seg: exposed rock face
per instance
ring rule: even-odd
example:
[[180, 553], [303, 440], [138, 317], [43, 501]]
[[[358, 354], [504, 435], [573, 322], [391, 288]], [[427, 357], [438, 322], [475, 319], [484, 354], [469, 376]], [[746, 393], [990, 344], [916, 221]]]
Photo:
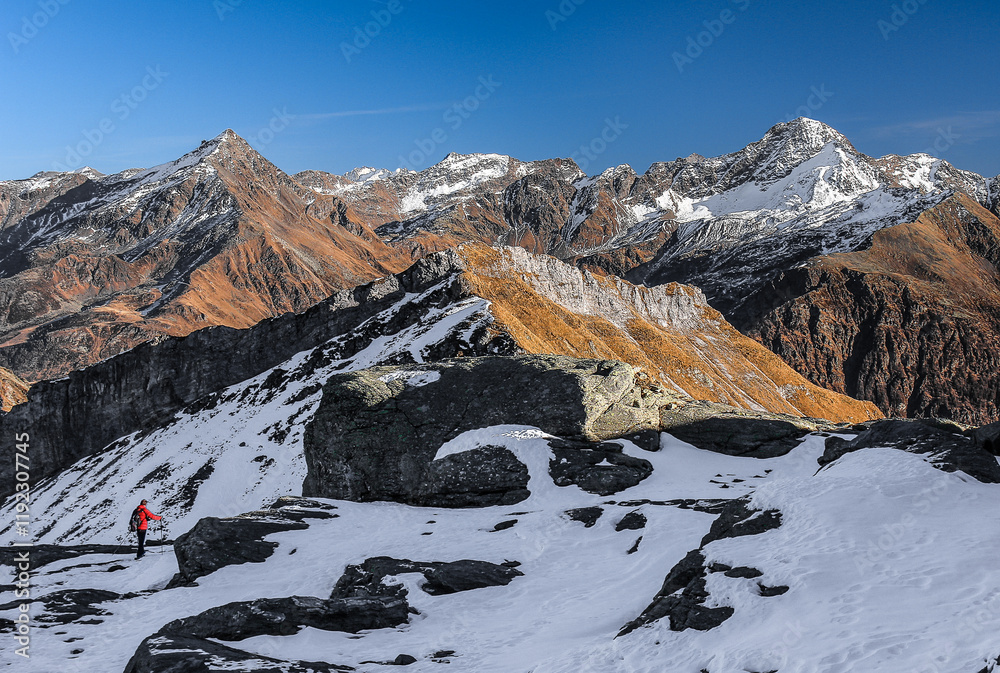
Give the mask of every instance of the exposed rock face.
[[468, 245], [450, 254], [467, 270], [463, 276], [474, 294], [488, 300], [495, 327], [506, 332], [525, 352], [620, 360], [642, 368], [667, 388], [693, 398], [771, 412], [855, 422], [882, 416], [873, 406], [837, 395], [808, 383], [772, 353], [730, 326], [697, 289], [674, 284], [647, 289], [621, 280], [580, 271], [551, 257], [532, 255], [519, 248], [494, 249]]
[[945, 428], [937, 427], [926, 421], [883, 420], [875, 423], [869, 428], [850, 441], [832, 437], [827, 440], [826, 449], [819, 462], [824, 465], [834, 461], [847, 453], [867, 448], [887, 447], [929, 456], [932, 464], [945, 472], [961, 471], [985, 483], [1000, 483], [1000, 467], [994, 455], [986, 451], [973, 439]]
[[[548, 474], [558, 486], [576, 485], [592, 494], [611, 495], [636, 485], [653, 472], [649, 461], [623, 453], [618, 437], [642, 440], [644, 432], [668, 431], [707, 450], [765, 458], [789, 452], [807, 432], [838, 427], [828, 422], [742, 411], [716, 404], [683, 400], [668, 392], [630, 365], [614, 361], [583, 360], [551, 355], [464, 358], [429, 364], [377, 368], [332, 376], [324, 388], [322, 401], [303, 436], [308, 475], [303, 486], [304, 495], [360, 501], [386, 500], [417, 505], [459, 507], [511, 504], [528, 498], [528, 471], [506, 447], [489, 445], [470, 446], [460, 452], [440, 451], [444, 445], [465, 432], [498, 425], [531, 425], [558, 438], [548, 441], [553, 452]], [[658, 441], [639, 443], [648, 450], [659, 450]]]
[[260, 655], [219, 644], [214, 641], [177, 634], [154, 636], [143, 642], [128, 663], [124, 673], [203, 673], [224, 666], [229, 670], [259, 673], [345, 673], [356, 669], [348, 666], [341, 666], [320, 662], [288, 661]]
[[304, 443], [309, 473], [303, 486], [304, 495], [363, 501], [386, 500], [433, 506], [477, 506], [515, 503], [527, 497], [528, 470], [514, 468], [509, 450], [486, 446], [460, 469], [443, 460], [434, 460], [442, 445], [466, 431], [501, 424], [532, 425], [559, 437], [598, 441], [657, 426], [660, 406], [670, 399], [665, 393], [635, 385], [637, 370], [622, 363], [549, 356], [518, 356], [458, 359], [424, 366], [409, 372], [395, 368], [379, 368], [332, 377], [324, 388], [323, 400], [306, 432]]
[[653, 469], [648, 461], [624, 454], [622, 445], [614, 442], [592, 443], [557, 439], [549, 442], [554, 454], [549, 467], [549, 472], [557, 486], [577, 485], [584, 491], [600, 495], [611, 495], [636, 485], [649, 476]]
[[693, 402], [680, 406], [662, 409], [660, 427], [675, 437], [699, 448], [725, 454], [759, 458], [768, 458], [784, 455], [797, 446], [802, 437], [812, 432], [834, 430], [836, 425], [822, 420], [790, 417], [780, 417], [743, 410], [722, 407], [721, 405], [702, 402]]
[[864, 251], [818, 258], [804, 268], [786, 271], [751, 301], [737, 323], [818, 385], [874, 402], [888, 415], [949, 418], [976, 426], [1000, 418], [1000, 303], [1000, 219], [965, 196], [960, 194], [908, 223], [878, 231], [870, 247]]
[[9, 411], [12, 407], [22, 403], [27, 400], [27, 393], [29, 384], [8, 370], [0, 368], [0, 409], [5, 412]]
[[20, 599], [0, 606], [0, 610], [14, 610], [23, 602], [35, 603], [36, 621], [49, 624], [60, 625], [108, 614], [106, 610], [97, 606], [101, 604], [127, 598], [134, 598], [137, 594], [128, 594], [124, 595], [105, 590], [91, 589], [66, 589], [49, 593], [39, 599]]
[[589, 528], [594, 526], [603, 514], [603, 508], [596, 506], [577, 508], [564, 512], [571, 520], [583, 523], [585, 528]]

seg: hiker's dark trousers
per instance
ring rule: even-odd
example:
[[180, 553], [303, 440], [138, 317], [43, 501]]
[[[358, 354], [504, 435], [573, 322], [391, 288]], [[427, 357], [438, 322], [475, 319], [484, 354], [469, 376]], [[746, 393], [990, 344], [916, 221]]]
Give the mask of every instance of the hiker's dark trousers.
[[144, 555], [144, 546], [147, 530], [143, 529], [137, 530], [138, 542], [137, 558], [138, 558]]

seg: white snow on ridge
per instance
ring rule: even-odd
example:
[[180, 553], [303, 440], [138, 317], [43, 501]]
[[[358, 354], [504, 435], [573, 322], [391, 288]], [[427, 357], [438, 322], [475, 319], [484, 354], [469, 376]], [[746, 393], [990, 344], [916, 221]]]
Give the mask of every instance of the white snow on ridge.
[[[356, 354], [343, 358], [336, 357], [341, 344], [351, 341], [353, 332], [297, 355], [277, 367], [213, 395], [207, 409], [178, 415], [178, 419], [147, 435], [125, 437], [101, 453], [84, 458], [56, 476], [41, 481], [33, 491], [32, 512], [40, 523], [32, 530], [36, 541], [65, 544], [116, 543], [122, 524], [137, 499], [149, 498], [167, 518], [171, 537], [186, 531], [203, 516], [228, 516], [265, 507], [279, 495], [299, 493], [306, 473], [301, 434], [321, 398], [317, 388], [334, 373], [364, 369], [406, 356], [423, 363], [427, 349], [448, 338], [465, 339], [482, 324], [491, 321], [488, 302], [475, 298], [427, 311], [418, 322], [394, 334], [373, 326], [385, 323], [408, 304], [421, 301], [441, 289], [438, 284], [421, 295], [410, 295], [357, 328], [357, 332], [375, 331], [381, 333]], [[0, 545], [16, 541], [12, 501], [0, 507]], [[303, 367], [314, 352], [330, 353], [330, 362], [313, 371]], [[436, 372], [414, 372], [407, 385], [425, 385], [435, 380]], [[290, 373], [277, 389], [267, 388], [264, 383], [278, 368]], [[102, 484], [96, 492], [90, 487]]]

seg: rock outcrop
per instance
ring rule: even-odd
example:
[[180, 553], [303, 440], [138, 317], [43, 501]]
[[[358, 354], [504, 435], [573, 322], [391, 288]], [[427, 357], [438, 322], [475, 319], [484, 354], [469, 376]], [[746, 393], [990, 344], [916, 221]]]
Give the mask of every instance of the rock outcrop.
[[961, 471], [984, 483], [1000, 483], [1000, 466], [995, 457], [974, 439], [960, 433], [960, 429], [949, 424], [937, 424], [932, 421], [916, 420], [883, 420], [875, 423], [851, 440], [834, 437], [827, 439], [825, 451], [820, 460], [820, 465], [826, 465], [851, 452], [869, 448], [891, 448], [928, 456], [934, 466], [946, 472]]
[[341, 598], [379, 596], [406, 596], [406, 590], [402, 585], [385, 582], [386, 578], [409, 573], [420, 573], [424, 579], [420, 589], [431, 595], [445, 595], [487, 587], [504, 586], [524, 574], [516, 569], [518, 562], [508, 562], [502, 565], [476, 560], [462, 560], [450, 562], [417, 562], [386, 557], [373, 557], [360, 564], [348, 566], [332, 592], [332, 598]]
[[686, 400], [668, 391], [632, 366], [621, 362], [569, 358], [561, 355], [467, 357], [425, 364], [375, 368], [332, 376], [324, 387], [322, 400], [303, 437], [308, 474], [303, 485], [304, 495], [358, 501], [392, 501], [426, 506], [459, 507], [513, 504], [530, 496], [528, 468], [505, 446], [477, 445], [439, 455], [441, 448], [465, 432], [500, 425], [531, 425], [554, 437], [548, 441], [553, 454], [547, 473], [557, 486], [575, 485], [593, 494], [610, 495], [634, 486], [652, 474], [650, 462], [622, 452], [622, 444], [613, 440], [626, 438], [648, 451], [659, 450], [657, 431], [668, 431], [702, 448], [737, 455], [768, 457], [786, 454], [808, 432], [838, 427], [829, 422], [737, 410], [723, 405]]
[[303, 486], [303, 495], [362, 501], [387, 500], [430, 506], [479, 506], [516, 503], [528, 497], [528, 470], [504, 447], [484, 447], [434, 460], [442, 445], [466, 431], [497, 425], [530, 425], [559, 437], [592, 441], [614, 438], [659, 425], [659, 408], [671, 398], [663, 390], [636, 385], [637, 370], [623, 363], [550, 356], [461, 358], [414, 368], [379, 368], [332, 377], [323, 389], [323, 400], [306, 432], [304, 443], [309, 473]]

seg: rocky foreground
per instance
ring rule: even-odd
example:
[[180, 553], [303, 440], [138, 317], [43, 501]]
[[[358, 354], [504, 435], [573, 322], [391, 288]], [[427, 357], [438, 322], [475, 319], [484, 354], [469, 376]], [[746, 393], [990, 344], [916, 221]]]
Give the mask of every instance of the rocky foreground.
[[[34, 556], [33, 661], [41, 670], [182, 673], [211, 670], [295, 672], [376, 671], [403, 664], [415, 670], [538, 671], [805, 671], [840, 666], [846, 670], [913, 671], [932, 664], [944, 670], [980, 672], [1000, 655], [991, 634], [1000, 626], [994, 560], [1000, 548], [981, 532], [1000, 522], [1000, 464], [995, 456], [1000, 426], [966, 432], [947, 422], [883, 421], [841, 425], [684, 400], [621, 362], [520, 355], [374, 367], [329, 377], [314, 415], [305, 424], [306, 482], [286, 493], [272, 493], [257, 511], [203, 517], [190, 526], [171, 523], [172, 554], [153, 552], [138, 562], [110, 547], [46, 546]], [[218, 502], [246, 487], [242, 472], [212, 474]], [[100, 500], [107, 494], [85, 485], [73, 497]], [[13, 620], [18, 603], [0, 604], [0, 619]], [[5, 647], [0, 663], [15, 665], [15, 654]], [[3, 552], [0, 559], [11, 569], [14, 553]]]

